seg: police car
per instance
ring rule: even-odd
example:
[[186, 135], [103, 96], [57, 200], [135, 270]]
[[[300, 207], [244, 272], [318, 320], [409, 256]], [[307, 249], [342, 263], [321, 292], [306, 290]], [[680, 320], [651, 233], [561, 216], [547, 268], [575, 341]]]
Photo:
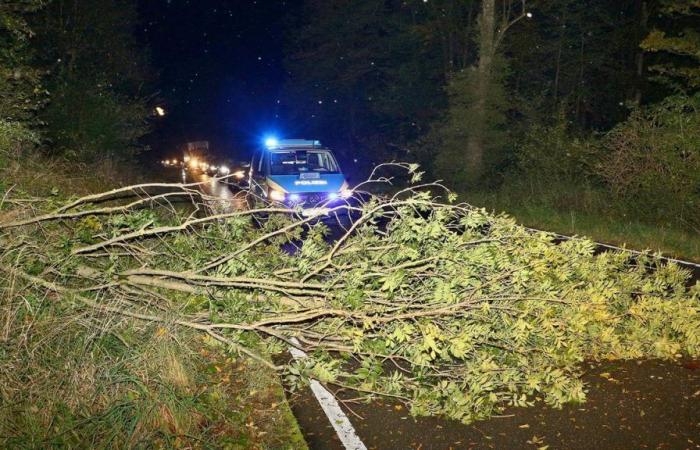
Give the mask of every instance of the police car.
[[267, 138], [264, 147], [256, 152], [252, 160], [249, 175], [249, 185], [254, 194], [270, 201], [284, 204], [290, 207], [301, 206], [305, 213], [318, 213], [320, 208], [332, 207], [350, 198], [352, 193], [332, 151], [322, 146], [320, 141], [296, 139], [281, 140]]

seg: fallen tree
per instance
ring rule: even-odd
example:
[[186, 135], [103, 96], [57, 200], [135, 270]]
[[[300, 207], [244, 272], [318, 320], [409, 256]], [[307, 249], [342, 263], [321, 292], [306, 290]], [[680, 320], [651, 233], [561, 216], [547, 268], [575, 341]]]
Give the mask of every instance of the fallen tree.
[[[71, 200], [59, 204], [28, 202], [9, 196], [0, 210], [0, 268], [8, 312], [23, 308], [18, 292], [48, 293], [98, 324], [135, 322], [190, 329], [236, 353], [258, 361], [279, 372], [292, 387], [312, 377], [337, 388], [356, 391], [361, 397], [387, 396], [406, 403], [415, 415], [441, 415], [467, 422], [490, 416], [508, 405], [527, 406], [539, 398], [555, 406], [586, 399], [579, 366], [585, 359], [662, 358], [700, 355], [700, 287], [687, 288], [689, 273], [673, 264], [663, 264], [655, 256], [608, 252], [596, 254], [593, 242], [581, 238], [557, 243], [552, 235], [529, 231], [505, 216], [497, 216], [455, 201], [454, 196], [435, 184], [420, 185], [416, 166], [401, 166], [412, 174], [414, 185], [391, 195], [370, 197], [366, 202], [331, 207], [326, 221], [300, 215], [300, 211], [267, 204], [251, 209], [202, 213], [208, 200], [191, 185], [142, 185]], [[262, 355], [285, 351], [290, 345], [304, 351], [310, 358], [276, 366]], [[196, 208], [173, 207], [172, 200], [190, 200]], [[349, 218], [340, 221], [336, 214], [349, 212]], [[328, 237], [341, 226], [340, 236]]]

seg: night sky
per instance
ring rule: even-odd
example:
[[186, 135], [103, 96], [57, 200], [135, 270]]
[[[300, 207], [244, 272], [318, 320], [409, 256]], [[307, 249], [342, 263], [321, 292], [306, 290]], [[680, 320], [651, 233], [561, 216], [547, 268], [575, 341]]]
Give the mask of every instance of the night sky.
[[280, 116], [282, 86], [284, 82], [284, 71], [282, 63], [284, 27], [295, 14], [300, 0], [141, 0], [140, 10], [143, 30], [139, 30], [151, 56], [150, 60], [157, 77], [156, 88], [169, 113], [158, 126], [152, 140], [153, 149], [160, 153], [171, 150], [174, 145], [191, 140], [210, 140], [215, 152], [223, 155], [236, 156], [255, 143], [265, 133], [281, 130], [283, 126]]

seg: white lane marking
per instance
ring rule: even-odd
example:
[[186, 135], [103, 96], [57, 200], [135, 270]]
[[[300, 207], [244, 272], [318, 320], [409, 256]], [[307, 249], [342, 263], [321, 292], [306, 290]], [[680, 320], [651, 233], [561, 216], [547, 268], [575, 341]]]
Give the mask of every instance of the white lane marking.
[[[311, 390], [318, 401], [331, 424], [335, 430], [346, 450], [366, 450], [366, 447], [360, 439], [350, 421], [341, 408], [334, 396], [327, 390], [316, 380], [312, 379], [310, 383]], [[290, 352], [295, 359], [303, 359], [308, 356], [302, 351], [294, 347], [290, 347]], [[295, 345], [299, 345], [297, 338], [290, 338]]]

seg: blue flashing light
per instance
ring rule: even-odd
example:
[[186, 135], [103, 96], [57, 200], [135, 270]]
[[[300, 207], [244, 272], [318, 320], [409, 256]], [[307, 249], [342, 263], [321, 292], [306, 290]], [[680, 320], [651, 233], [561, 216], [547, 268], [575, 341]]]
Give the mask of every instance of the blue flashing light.
[[269, 149], [276, 148], [279, 144], [279, 142], [277, 138], [273, 137], [267, 137], [264, 142], [265, 146]]
[[289, 200], [293, 202], [297, 202], [300, 201], [301, 198], [299, 194], [292, 194], [289, 196]]

